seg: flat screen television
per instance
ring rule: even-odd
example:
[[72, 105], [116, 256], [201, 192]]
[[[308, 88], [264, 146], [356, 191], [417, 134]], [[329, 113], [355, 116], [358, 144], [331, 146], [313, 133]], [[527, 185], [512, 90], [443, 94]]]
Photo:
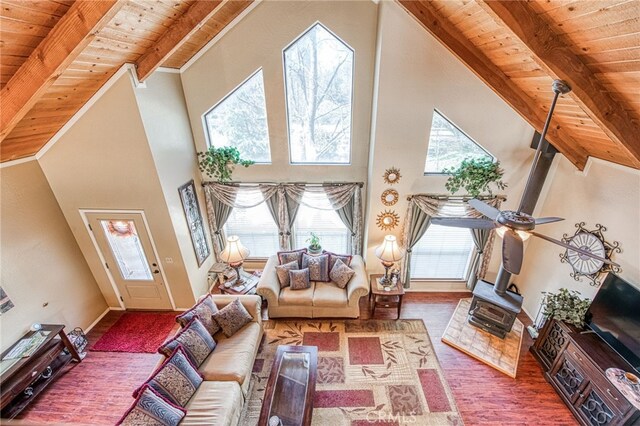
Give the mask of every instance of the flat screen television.
[[638, 371], [640, 371], [640, 290], [630, 284], [614, 274], [609, 273], [591, 304], [585, 317], [587, 325], [613, 348], [617, 352]]

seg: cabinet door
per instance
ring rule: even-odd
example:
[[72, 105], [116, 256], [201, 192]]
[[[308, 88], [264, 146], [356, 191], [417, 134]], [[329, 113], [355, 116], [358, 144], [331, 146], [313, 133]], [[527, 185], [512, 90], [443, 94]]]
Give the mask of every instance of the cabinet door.
[[564, 352], [560, 357], [559, 361], [555, 364], [553, 369], [549, 375], [557, 387], [571, 403], [575, 403], [579, 396], [581, 391], [584, 389], [588, 382], [585, 378], [587, 377], [584, 371], [579, 366], [579, 362], [566, 352]]
[[621, 415], [614, 408], [614, 403], [598, 388], [590, 384], [575, 405], [576, 410], [588, 425], [596, 426], [615, 425], [621, 420]]
[[555, 362], [559, 354], [564, 347], [567, 341], [567, 332], [558, 321], [552, 320], [548, 331], [543, 338], [543, 340], [540, 344], [539, 349], [539, 353], [542, 360], [546, 365], [546, 369], [551, 369]]

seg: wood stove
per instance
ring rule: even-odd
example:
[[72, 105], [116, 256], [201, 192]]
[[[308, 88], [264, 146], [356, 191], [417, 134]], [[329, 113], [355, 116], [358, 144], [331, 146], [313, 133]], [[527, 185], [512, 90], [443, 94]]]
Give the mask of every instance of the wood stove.
[[[495, 285], [479, 279], [474, 290], [468, 318], [469, 323], [501, 338], [505, 338], [506, 334], [510, 331], [518, 314], [521, 310], [523, 300], [522, 296], [513, 292], [506, 290], [506, 284], [498, 279], [498, 284]], [[502, 289], [504, 294], [499, 294]]]

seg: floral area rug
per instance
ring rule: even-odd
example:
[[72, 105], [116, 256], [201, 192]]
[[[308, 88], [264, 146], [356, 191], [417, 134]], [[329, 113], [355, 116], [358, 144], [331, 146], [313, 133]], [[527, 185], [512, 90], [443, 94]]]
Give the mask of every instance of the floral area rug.
[[268, 321], [264, 323], [265, 337], [254, 365], [249, 397], [240, 424], [244, 426], [256, 425], [259, 417], [266, 385], [278, 345], [305, 345], [318, 347], [318, 369], [312, 421], [312, 425], [350, 426], [415, 424], [422, 425], [463, 425], [462, 420], [449, 387], [443, 375], [424, 324], [421, 320], [405, 320], [391, 321], [369, 320], [325, 321], [302, 320], [298, 321]]

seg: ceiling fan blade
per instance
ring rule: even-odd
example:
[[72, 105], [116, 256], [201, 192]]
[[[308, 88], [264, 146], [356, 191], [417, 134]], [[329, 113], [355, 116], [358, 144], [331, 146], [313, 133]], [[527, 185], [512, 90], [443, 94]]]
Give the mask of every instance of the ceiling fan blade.
[[556, 217], [544, 217], [542, 218], [537, 218], [535, 219], [535, 223], [536, 225], [540, 225], [550, 223], [562, 221], [564, 220], [564, 218]]
[[503, 239], [502, 256], [503, 254], [503, 266], [505, 270], [513, 274], [519, 274], [522, 266], [524, 248], [522, 239], [520, 237], [516, 232], [509, 228], [505, 233]]
[[496, 227], [496, 224], [492, 221], [488, 219], [482, 218], [432, 218], [432, 224], [435, 224], [443, 226], [463, 228], [480, 229], [492, 229]]
[[467, 202], [475, 209], [487, 217], [495, 221], [501, 212], [497, 209], [479, 200], [475, 199], [472, 199]]
[[605, 262], [603, 263], [620, 267], [620, 265], [612, 261], [593, 254], [590, 252], [571, 245], [562, 241], [547, 236], [533, 231], [527, 231], [528, 233], [545, 240], [561, 246], [567, 249], [600, 261]]

